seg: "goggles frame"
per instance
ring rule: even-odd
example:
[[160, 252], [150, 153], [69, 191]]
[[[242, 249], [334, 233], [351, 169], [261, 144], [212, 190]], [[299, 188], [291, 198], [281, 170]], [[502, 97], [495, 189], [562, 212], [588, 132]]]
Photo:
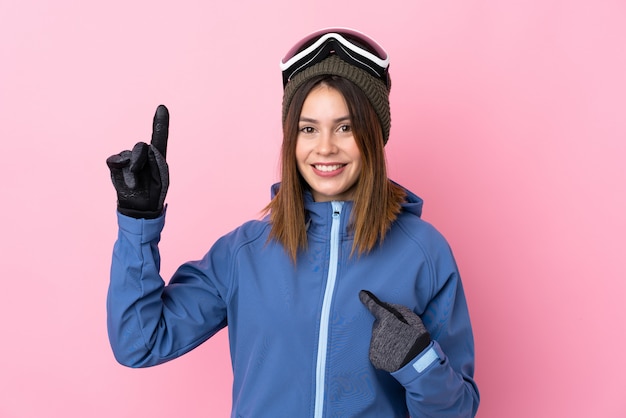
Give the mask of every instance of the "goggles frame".
[[283, 88], [292, 77], [307, 68], [323, 60], [332, 54], [335, 54], [348, 63], [364, 70], [380, 80], [389, 88], [390, 82], [388, 71], [389, 65], [389, 57], [386, 51], [377, 43], [373, 39], [358, 31], [346, 28], [328, 28], [309, 34], [290, 49], [280, 63], [283, 79]]

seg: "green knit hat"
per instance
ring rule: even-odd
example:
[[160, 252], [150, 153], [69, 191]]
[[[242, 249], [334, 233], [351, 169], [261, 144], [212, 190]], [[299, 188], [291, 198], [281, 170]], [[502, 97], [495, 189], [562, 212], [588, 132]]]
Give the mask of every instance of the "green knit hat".
[[371, 75], [367, 72], [342, 60], [339, 56], [333, 54], [322, 61], [298, 73], [287, 82], [284, 89], [282, 119], [284, 124], [294, 93], [308, 80], [319, 75], [334, 75], [342, 77], [350, 81], [363, 91], [366, 96], [373, 107], [379, 119], [382, 129], [384, 145], [388, 141], [391, 123], [389, 99], [389, 88], [379, 79]]

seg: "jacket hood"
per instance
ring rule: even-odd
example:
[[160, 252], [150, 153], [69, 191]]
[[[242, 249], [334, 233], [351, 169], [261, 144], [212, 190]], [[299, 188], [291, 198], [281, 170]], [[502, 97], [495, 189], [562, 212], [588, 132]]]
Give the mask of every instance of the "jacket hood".
[[399, 186], [403, 188], [406, 193], [406, 202], [402, 204], [403, 210], [407, 212], [411, 213], [417, 216], [417, 217], [421, 217], [423, 205], [423, 199], [404, 187], [400, 185]]

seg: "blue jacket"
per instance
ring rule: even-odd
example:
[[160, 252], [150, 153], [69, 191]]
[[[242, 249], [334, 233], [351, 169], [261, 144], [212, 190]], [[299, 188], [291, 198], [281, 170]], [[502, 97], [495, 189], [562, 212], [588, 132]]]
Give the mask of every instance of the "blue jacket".
[[[407, 417], [470, 417], [476, 413], [480, 397], [474, 380], [474, 348], [472, 330], [460, 277], [451, 251], [445, 239], [428, 223], [420, 219], [422, 200], [408, 191], [408, 202], [386, 236], [383, 244], [366, 255], [350, 257], [354, 237], [347, 228], [352, 202], [314, 202], [308, 194], [306, 199], [309, 245], [295, 266], [279, 243], [268, 241], [270, 226], [267, 219], [248, 222], [218, 240], [203, 259], [182, 264], [166, 286], [159, 273], [160, 258], [158, 246], [165, 216], [150, 220], [129, 218], [118, 213], [119, 234], [114, 249], [107, 304], [109, 337], [116, 359], [122, 364], [132, 367], [146, 367], [169, 361], [195, 348], [227, 325], [233, 370], [232, 417]], [[408, 306], [421, 317], [433, 340], [429, 346], [405, 367], [393, 373], [376, 370], [369, 361], [368, 352], [374, 318], [357, 297], [361, 289], [370, 290], [383, 301]]]

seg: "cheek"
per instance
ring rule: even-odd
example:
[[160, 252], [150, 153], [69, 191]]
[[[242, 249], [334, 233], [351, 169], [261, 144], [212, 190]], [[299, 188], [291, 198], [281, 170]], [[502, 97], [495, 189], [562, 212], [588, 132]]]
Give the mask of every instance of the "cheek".
[[305, 165], [304, 161], [298, 153], [296, 153], [295, 156], [295, 167], [297, 171], [300, 175], [304, 175], [304, 172], [303, 172]]
[[295, 155], [296, 165], [299, 169], [302, 163], [302, 157], [301, 153], [298, 148], [296, 148], [295, 153]]
[[351, 154], [353, 162], [353, 163], [356, 167], [357, 172], [360, 173], [362, 166], [362, 161], [360, 152], [358, 148], [355, 143], [353, 148], [351, 150]]
[[299, 141], [296, 142], [295, 152], [294, 152], [296, 160], [298, 165], [305, 162], [308, 155], [309, 154], [309, 150], [303, 145], [302, 141], [297, 140]]

